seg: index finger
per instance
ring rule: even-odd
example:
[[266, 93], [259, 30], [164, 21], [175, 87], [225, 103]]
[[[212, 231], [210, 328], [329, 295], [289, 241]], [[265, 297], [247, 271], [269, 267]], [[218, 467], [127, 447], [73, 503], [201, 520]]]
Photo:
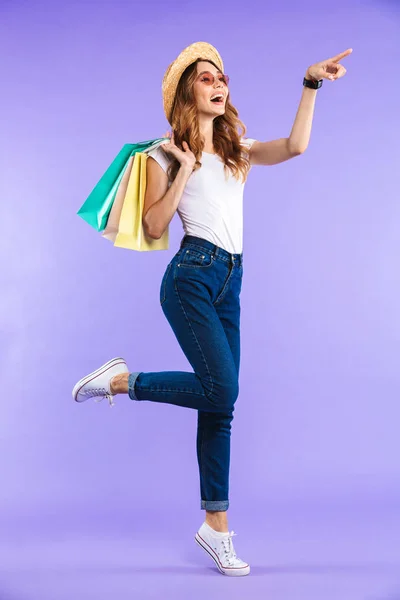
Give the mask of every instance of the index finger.
[[338, 54], [330, 59], [333, 62], [339, 62], [339, 61], [347, 56], [352, 53], [352, 48], [350, 48], [345, 51], [341, 53]]

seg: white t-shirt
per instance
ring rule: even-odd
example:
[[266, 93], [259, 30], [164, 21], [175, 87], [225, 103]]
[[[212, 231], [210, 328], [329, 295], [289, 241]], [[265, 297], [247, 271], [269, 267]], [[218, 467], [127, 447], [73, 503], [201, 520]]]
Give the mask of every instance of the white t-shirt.
[[[224, 163], [218, 155], [203, 152], [201, 159], [202, 164], [201, 168], [191, 174], [184, 189], [177, 211], [181, 219], [185, 234], [196, 236], [206, 239], [232, 253], [241, 253], [243, 244], [243, 197], [244, 183], [236, 179], [230, 171], [227, 179], [224, 169]], [[171, 159], [160, 146], [151, 151], [147, 154], [154, 158], [166, 173]], [[242, 138], [241, 143], [249, 147], [257, 140], [250, 138]]]

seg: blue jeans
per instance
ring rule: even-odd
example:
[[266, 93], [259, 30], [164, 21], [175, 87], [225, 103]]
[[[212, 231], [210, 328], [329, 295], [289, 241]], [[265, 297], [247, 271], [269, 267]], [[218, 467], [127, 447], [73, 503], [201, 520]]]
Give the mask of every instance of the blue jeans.
[[180, 248], [167, 266], [160, 286], [160, 303], [180, 345], [194, 371], [133, 372], [129, 376], [129, 395], [132, 400], [144, 400], [171, 404], [198, 410], [197, 439], [197, 455], [200, 478], [201, 508], [206, 510], [223, 511], [228, 509], [231, 422], [239, 388], [238, 384], [240, 355], [240, 296], [243, 268], [243, 254], [233, 254], [203, 238], [185, 235], [181, 242]]

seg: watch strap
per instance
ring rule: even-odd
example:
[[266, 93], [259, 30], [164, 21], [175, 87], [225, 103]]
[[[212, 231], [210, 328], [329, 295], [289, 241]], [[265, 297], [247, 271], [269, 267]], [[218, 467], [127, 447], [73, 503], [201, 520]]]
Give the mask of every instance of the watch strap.
[[312, 89], [319, 89], [322, 85], [323, 81], [322, 79], [320, 80], [308, 79], [305, 77], [304, 76], [303, 82], [303, 86], [308, 87]]

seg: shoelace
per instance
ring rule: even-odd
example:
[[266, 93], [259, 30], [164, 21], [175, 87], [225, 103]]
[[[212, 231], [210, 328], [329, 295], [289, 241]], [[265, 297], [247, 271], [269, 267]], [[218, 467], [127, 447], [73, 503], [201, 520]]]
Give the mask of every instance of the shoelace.
[[233, 531], [229, 532], [226, 537], [222, 538], [222, 540], [221, 540], [223, 548], [228, 564], [233, 564], [235, 560], [237, 557], [233, 546], [232, 537], [238, 535]]
[[87, 397], [92, 398], [90, 397], [95, 397], [95, 402], [97, 403], [101, 402], [104, 398], [107, 398], [111, 407], [116, 405], [113, 401], [114, 396], [110, 393], [104, 388], [90, 388], [92, 389], [85, 390], [84, 393]]

